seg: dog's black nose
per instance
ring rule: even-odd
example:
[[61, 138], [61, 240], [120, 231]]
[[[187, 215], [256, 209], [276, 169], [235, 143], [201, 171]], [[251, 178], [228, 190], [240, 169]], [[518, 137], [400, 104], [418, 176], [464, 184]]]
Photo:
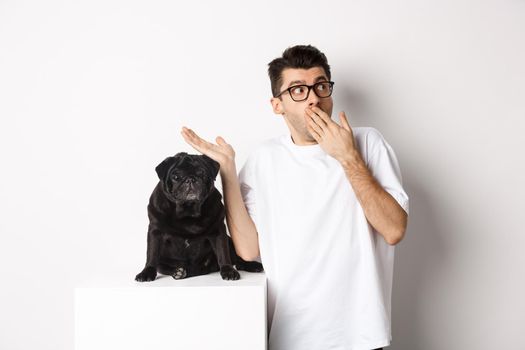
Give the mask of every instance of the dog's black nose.
[[196, 178], [192, 176], [191, 176], [187, 178], [186, 182], [193, 183], [197, 182], [196, 181]]

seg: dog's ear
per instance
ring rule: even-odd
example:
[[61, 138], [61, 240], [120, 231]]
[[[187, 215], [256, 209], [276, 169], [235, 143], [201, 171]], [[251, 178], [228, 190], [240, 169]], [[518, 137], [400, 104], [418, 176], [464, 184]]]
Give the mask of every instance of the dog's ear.
[[155, 169], [156, 172], [160, 180], [165, 180], [169, 170], [173, 165], [177, 164], [185, 158], [185, 157], [189, 155], [185, 152], [181, 152], [174, 155], [176, 156], [171, 156], [164, 159]]
[[209, 157], [203, 154], [201, 159], [205, 165], [208, 172], [208, 173], [213, 180], [215, 180], [220, 168], [220, 164], [216, 161]]

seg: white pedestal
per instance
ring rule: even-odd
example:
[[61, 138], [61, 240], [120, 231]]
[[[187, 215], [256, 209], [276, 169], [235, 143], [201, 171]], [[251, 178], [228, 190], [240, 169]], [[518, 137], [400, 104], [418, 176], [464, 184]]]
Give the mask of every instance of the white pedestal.
[[267, 349], [266, 278], [264, 272], [254, 273], [239, 271], [242, 279], [235, 281], [223, 281], [218, 272], [207, 275], [176, 280], [169, 276], [158, 275], [157, 280], [150, 282], [135, 282], [132, 276], [122, 276], [111, 281], [99, 282], [90, 282], [83, 286], [75, 288], [75, 350], [103, 350], [108, 349], [143, 350], [211, 350], [263, 350]]

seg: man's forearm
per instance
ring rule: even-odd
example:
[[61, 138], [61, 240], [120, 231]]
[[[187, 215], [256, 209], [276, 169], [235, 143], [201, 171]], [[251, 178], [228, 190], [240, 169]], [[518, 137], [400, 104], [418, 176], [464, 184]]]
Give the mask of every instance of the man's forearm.
[[384, 190], [372, 175], [357, 150], [341, 163], [348, 179], [363, 209], [368, 222], [382, 235], [387, 243], [394, 245], [398, 243], [403, 238], [407, 224], [407, 214], [404, 210], [390, 194]]
[[231, 164], [220, 169], [226, 214], [226, 219], [228, 228], [238, 255], [245, 260], [254, 260], [259, 254], [258, 236], [255, 225], [248, 213], [241, 195], [240, 186], [237, 176], [236, 167], [234, 161]]

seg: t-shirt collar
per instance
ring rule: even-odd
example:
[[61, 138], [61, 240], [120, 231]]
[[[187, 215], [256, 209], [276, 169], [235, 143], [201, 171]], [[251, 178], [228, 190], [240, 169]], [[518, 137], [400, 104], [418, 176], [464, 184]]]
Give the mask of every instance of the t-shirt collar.
[[305, 145], [298, 145], [294, 143], [292, 137], [290, 133], [286, 133], [281, 136], [283, 142], [289, 149], [298, 154], [311, 155], [322, 155], [326, 154], [319, 144]]

